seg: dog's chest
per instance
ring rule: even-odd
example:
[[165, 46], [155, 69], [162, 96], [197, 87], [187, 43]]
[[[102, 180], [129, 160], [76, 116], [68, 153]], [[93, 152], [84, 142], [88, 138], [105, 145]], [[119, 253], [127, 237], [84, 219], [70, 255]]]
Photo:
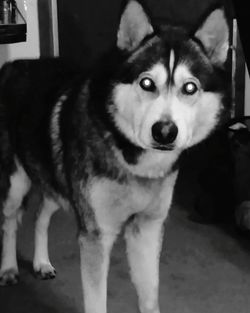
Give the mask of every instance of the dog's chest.
[[112, 210], [119, 210], [133, 212], [142, 210], [150, 204], [154, 199], [159, 190], [160, 186], [159, 184], [150, 188], [145, 185], [140, 185], [134, 182], [128, 185], [126, 184], [121, 184], [111, 180], [101, 178], [103, 179], [94, 179], [91, 184], [90, 191], [90, 198], [94, 208], [102, 206], [102, 207], [106, 207]]
[[176, 176], [176, 174], [171, 174], [168, 179], [161, 179], [150, 182], [147, 181], [143, 182], [134, 181], [122, 184], [118, 182], [104, 178], [94, 178], [88, 188], [88, 201], [95, 213], [97, 220], [110, 224], [117, 223], [123, 223], [132, 215], [136, 213], [155, 214], [161, 213], [162, 203], [165, 201], [167, 209], [171, 201], [173, 188]]

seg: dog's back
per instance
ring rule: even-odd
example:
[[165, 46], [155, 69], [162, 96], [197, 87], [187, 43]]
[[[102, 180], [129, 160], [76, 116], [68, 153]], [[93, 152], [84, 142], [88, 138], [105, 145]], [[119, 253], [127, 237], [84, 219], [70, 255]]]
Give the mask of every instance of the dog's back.
[[15, 170], [14, 157], [20, 157], [24, 163], [28, 156], [32, 165], [32, 159], [38, 163], [40, 159], [40, 164], [44, 164], [44, 168], [49, 176], [49, 171], [53, 172], [51, 161], [50, 146], [51, 128], [49, 124], [53, 108], [61, 96], [78, 83], [80, 78], [84, 82], [83, 72], [68, 62], [58, 58], [59, 59], [24, 60], [20, 60], [5, 64], [0, 72], [0, 136], [5, 140], [1, 140], [0, 153], [0, 167], [2, 165], [1, 176], [4, 180], [3, 173], [10, 175]]

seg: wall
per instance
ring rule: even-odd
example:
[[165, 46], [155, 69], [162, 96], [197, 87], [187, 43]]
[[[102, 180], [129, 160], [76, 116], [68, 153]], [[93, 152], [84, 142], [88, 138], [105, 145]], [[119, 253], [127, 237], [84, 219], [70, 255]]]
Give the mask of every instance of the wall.
[[37, 4], [39, 0], [17, 0], [17, 4], [24, 14], [26, 19], [27, 25], [27, 41], [13, 44], [6, 44], [0, 45], [0, 67], [4, 62], [20, 58], [35, 58], [40, 56], [39, 34], [38, 21], [38, 6]]
[[[110, 0], [106, 1], [100, 0], [57, 0], [58, 9], [59, 39], [59, 50], [61, 56], [71, 58], [81, 65], [90, 64], [102, 53], [106, 51], [113, 44], [116, 37], [116, 30], [118, 23], [122, 0]], [[181, 23], [189, 27], [194, 26], [200, 17], [208, 8], [216, 3], [220, 2], [220, 0], [157, 0], [143, 0], [152, 14], [153, 21], [157, 24], [169, 21], [176, 23]]]
[[38, 0], [38, 16], [39, 24], [40, 46], [40, 51], [41, 57], [59, 56], [58, 39], [58, 30], [57, 7], [57, 0]]

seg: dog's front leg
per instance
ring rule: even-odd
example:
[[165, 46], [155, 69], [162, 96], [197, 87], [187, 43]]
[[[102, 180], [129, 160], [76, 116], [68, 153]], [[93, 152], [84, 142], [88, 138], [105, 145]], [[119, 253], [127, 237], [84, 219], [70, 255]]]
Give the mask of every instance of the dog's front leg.
[[80, 251], [81, 267], [81, 271], [83, 290], [85, 313], [107, 313], [107, 278], [109, 265], [110, 253], [113, 243], [117, 235], [113, 234], [100, 232], [101, 233], [83, 234], [79, 236]]
[[138, 215], [127, 227], [125, 236], [127, 244], [127, 253], [131, 271], [131, 278], [136, 288], [139, 300], [140, 313], [159, 313], [158, 295], [159, 275], [159, 260], [162, 238], [163, 219], [151, 219], [148, 217]]

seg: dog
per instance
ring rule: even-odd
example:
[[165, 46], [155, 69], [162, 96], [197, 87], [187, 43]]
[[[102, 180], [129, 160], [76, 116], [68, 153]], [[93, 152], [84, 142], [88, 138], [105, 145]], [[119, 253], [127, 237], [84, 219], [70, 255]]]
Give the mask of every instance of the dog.
[[159, 262], [164, 222], [168, 213], [178, 172], [178, 161], [183, 151], [201, 142], [223, 123], [224, 113], [229, 109], [228, 82], [226, 71], [229, 47], [229, 28], [223, 8], [216, 8], [205, 17], [194, 31], [188, 32], [180, 27], [173, 26], [155, 27], [142, 4], [134, 0], [130, 0], [125, 4], [120, 17], [115, 48], [105, 55], [94, 69], [85, 73], [74, 71], [59, 59], [19, 60], [4, 65], [0, 74], [0, 191], [3, 215], [3, 239], [0, 281], [2, 285], [17, 283], [18, 271], [16, 256], [16, 233], [18, 222], [21, 218], [23, 202], [33, 190], [39, 191], [42, 198], [35, 229], [34, 271], [42, 278], [51, 278], [55, 276], [55, 270], [49, 259], [47, 244], [47, 231], [51, 215], [60, 208], [70, 206], [75, 212], [79, 230], [80, 262], [85, 313], [107, 313], [107, 280], [110, 252], [117, 235], [124, 229], [131, 275], [138, 295], [138, 305], [141, 313], [159, 313], [158, 293], [159, 283]]

